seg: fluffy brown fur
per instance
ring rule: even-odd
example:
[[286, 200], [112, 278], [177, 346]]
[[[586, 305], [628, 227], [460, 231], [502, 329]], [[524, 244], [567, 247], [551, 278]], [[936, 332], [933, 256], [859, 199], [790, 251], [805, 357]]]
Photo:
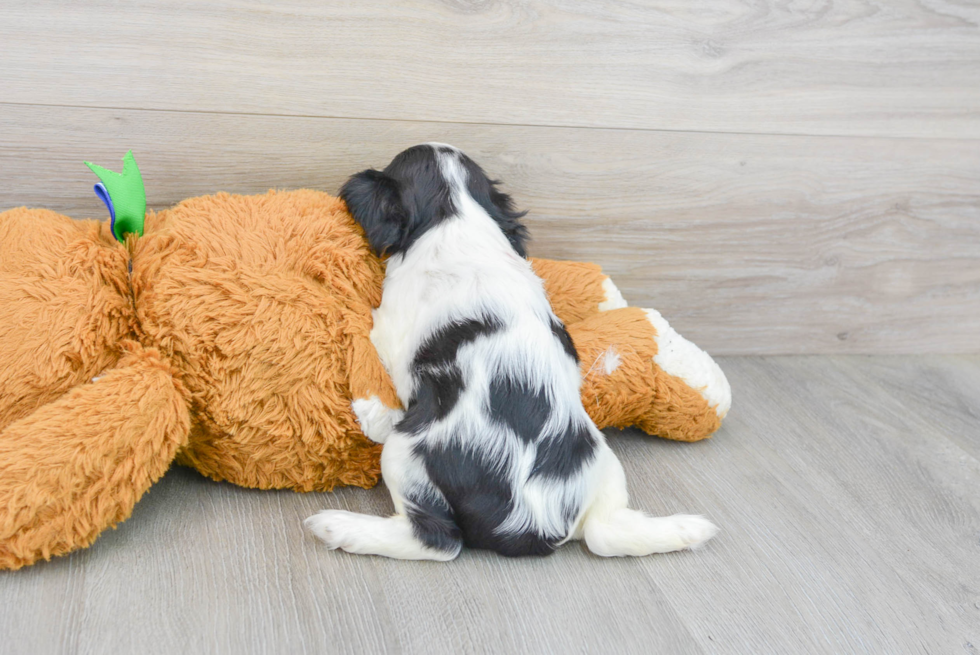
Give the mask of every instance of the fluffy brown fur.
[[[383, 269], [341, 201], [323, 193], [305, 190], [252, 196], [215, 195], [187, 200], [168, 210], [147, 216], [145, 236], [116, 243], [104, 223], [73, 220], [46, 210], [15, 209], [0, 214], [0, 568], [12, 569], [89, 545], [101, 531], [127, 518], [138, 499], [176, 460], [214, 479], [250, 487], [324, 491], [339, 485], [371, 486], [378, 481], [380, 447], [365, 439], [349, 407], [352, 399], [376, 396], [393, 407], [399, 402], [370, 342], [371, 308], [379, 303]], [[669, 438], [695, 441], [717, 429], [718, 418], [697, 391], [659, 370], [652, 358], [657, 348], [651, 324], [630, 308], [599, 313], [604, 276], [595, 265], [535, 260], [558, 315], [566, 322], [582, 358], [584, 401], [599, 427], [634, 425]], [[611, 344], [626, 355], [613, 375], [598, 375], [588, 367]]]

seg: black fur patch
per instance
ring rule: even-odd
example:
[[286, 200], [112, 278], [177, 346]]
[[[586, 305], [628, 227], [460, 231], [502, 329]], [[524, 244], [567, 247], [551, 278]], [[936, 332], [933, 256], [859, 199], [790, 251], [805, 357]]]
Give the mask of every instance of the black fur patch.
[[493, 548], [497, 553], [507, 557], [540, 556], [546, 556], [552, 554], [556, 547], [555, 542], [547, 540], [534, 533], [526, 532], [506, 538], [498, 538], [497, 544]]
[[508, 377], [495, 379], [490, 385], [489, 394], [490, 418], [507, 426], [525, 443], [532, 443], [537, 439], [551, 412], [551, 405], [543, 389], [530, 389], [527, 385]]
[[428, 369], [416, 372], [416, 387], [403, 417], [397, 426], [397, 430], [411, 434], [419, 434], [432, 423], [446, 417], [453, 409], [464, 387], [461, 373], [455, 365], [444, 369]]
[[566, 432], [538, 443], [535, 460], [531, 473], [531, 477], [541, 476], [562, 479], [567, 479], [579, 471], [585, 463], [593, 458], [596, 447], [596, 440], [586, 426], [570, 426]]
[[413, 526], [413, 534], [427, 546], [434, 549], [449, 552], [456, 552], [462, 543], [461, 531], [454, 521], [452, 510], [443, 498], [431, 489], [426, 489], [410, 494], [406, 497], [406, 513]]
[[459, 349], [464, 345], [472, 342], [481, 336], [492, 334], [501, 328], [500, 323], [492, 319], [471, 319], [463, 321], [451, 323], [434, 332], [420, 347], [413, 360], [413, 370], [416, 386], [403, 419], [398, 426], [398, 430], [417, 435], [432, 423], [446, 417], [452, 410], [465, 386], [464, 380], [456, 362]]
[[522, 257], [526, 257], [526, 243], [529, 238], [527, 228], [518, 220], [526, 215], [526, 211], [519, 211], [514, 208], [512, 199], [509, 195], [498, 190], [499, 181], [489, 179], [481, 167], [463, 153], [459, 153], [460, 160], [467, 173], [467, 188], [471, 196], [498, 224], [508, 239], [515, 251]]
[[492, 318], [476, 318], [450, 323], [442, 327], [432, 334], [419, 349], [414, 358], [413, 363], [414, 367], [437, 367], [455, 364], [456, 359], [459, 349], [464, 345], [475, 341], [478, 337], [495, 333], [503, 327], [497, 319]]
[[570, 335], [564, 325], [556, 319], [552, 317], [551, 322], [551, 328], [552, 332], [560, 342], [564, 350], [576, 363], [580, 362], [578, 354]]
[[429, 448], [421, 441], [416, 448], [416, 455], [422, 458], [431, 481], [442, 492], [452, 509], [455, 521], [462, 533], [466, 547], [492, 550], [507, 556], [546, 555], [554, 551], [554, 543], [535, 534], [501, 535], [495, 533], [496, 528], [505, 520], [513, 508], [513, 492], [508, 478], [494, 463], [481, 458], [479, 454], [452, 439]]

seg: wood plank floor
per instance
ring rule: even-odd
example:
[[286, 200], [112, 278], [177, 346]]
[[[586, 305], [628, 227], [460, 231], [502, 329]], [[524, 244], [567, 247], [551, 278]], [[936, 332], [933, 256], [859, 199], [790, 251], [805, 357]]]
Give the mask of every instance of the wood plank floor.
[[210, 482], [185, 469], [173, 469], [139, 504], [133, 517], [84, 552], [0, 576], [0, 653], [202, 652], [285, 653], [976, 653], [980, 648], [980, 356], [839, 357], [721, 358], [734, 390], [734, 408], [718, 436], [697, 444], [671, 443], [634, 432], [609, 432], [610, 442], [626, 467], [634, 504], [654, 513], [701, 512], [719, 523], [723, 532], [703, 550], [638, 559], [600, 560], [573, 543], [545, 560], [510, 560], [471, 550], [450, 564], [407, 563], [326, 551], [301, 530], [301, 519], [326, 506], [381, 513], [390, 509], [385, 488], [308, 495], [248, 490]]

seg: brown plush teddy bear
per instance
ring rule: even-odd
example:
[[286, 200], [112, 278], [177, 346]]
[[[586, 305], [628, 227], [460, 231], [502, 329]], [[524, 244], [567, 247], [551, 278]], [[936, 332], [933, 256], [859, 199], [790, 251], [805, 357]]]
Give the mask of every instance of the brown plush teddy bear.
[[[369, 339], [372, 308], [379, 303], [383, 270], [340, 200], [320, 192], [305, 190], [252, 196], [217, 195], [189, 199], [168, 210], [146, 215], [145, 233], [117, 241], [107, 223], [74, 220], [47, 210], [22, 208], [0, 213], [0, 568], [14, 569], [91, 544], [101, 531], [127, 518], [139, 498], [176, 460], [212, 478], [250, 487], [326, 491], [337, 485], [373, 486], [378, 480], [380, 447], [364, 437], [351, 410], [351, 400], [376, 396], [393, 407], [399, 402]], [[566, 324], [582, 361], [582, 400], [599, 427], [632, 425], [670, 439], [695, 441], [715, 432], [731, 401], [726, 378], [711, 358], [675, 333], [655, 311], [627, 307], [612, 282], [592, 264], [535, 260], [557, 314]]]

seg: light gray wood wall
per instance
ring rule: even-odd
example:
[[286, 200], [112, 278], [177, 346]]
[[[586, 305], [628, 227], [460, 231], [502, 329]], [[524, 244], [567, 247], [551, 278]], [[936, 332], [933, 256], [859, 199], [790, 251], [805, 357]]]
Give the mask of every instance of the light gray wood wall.
[[449, 141], [467, 150], [528, 209], [536, 255], [597, 261], [607, 268], [632, 303], [656, 307], [684, 334], [715, 354], [980, 352], [980, 4], [953, 0], [805, 2], [467, 2], [439, 2], [4, 3], [0, 15], [0, 209], [23, 204], [48, 207], [78, 217], [102, 216], [83, 158], [111, 166], [131, 147], [144, 171], [151, 207], [160, 208], [192, 195], [222, 190], [248, 193], [307, 186], [335, 191], [346, 175], [367, 166], [380, 166], [405, 146], [424, 140]]

